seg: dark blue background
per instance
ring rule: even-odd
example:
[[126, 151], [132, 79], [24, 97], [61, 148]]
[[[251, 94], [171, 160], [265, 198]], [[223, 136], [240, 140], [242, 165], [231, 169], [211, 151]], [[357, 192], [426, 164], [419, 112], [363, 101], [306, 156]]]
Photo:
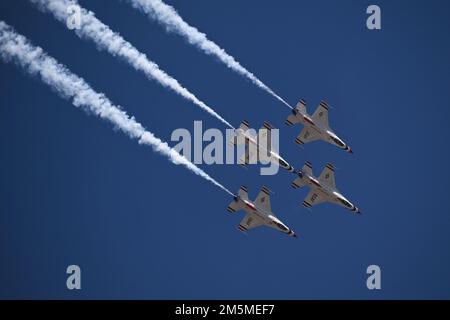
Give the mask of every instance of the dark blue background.
[[[338, 168], [336, 175], [338, 188], [361, 208], [364, 215], [355, 217], [342, 208], [327, 203], [316, 207], [310, 212], [299, 206], [308, 191], [291, 189], [292, 174], [280, 171], [277, 176], [260, 176], [256, 166], [246, 170], [234, 165], [200, 166], [234, 192], [242, 183], [248, 186], [252, 199], [263, 183], [273, 189], [272, 208], [284, 222], [302, 236], [297, 241], [266, 227], [241, 234], [236, 228], [243, 214], [229, 215], [226, 209], [231, 197], [204, 180], [112, 130], [112, 126], [74, 108], [38, 80], [25, 75], [13, 65], [0, 63], [0, 289], [0, 298], [281, 298], [286, 299], [309, 298], [450, 298], [450, 222], [448, 204], [450, 186], [448, 164], [450, 56], [448, 1], [375, 1], [382, 9], [382, 31], [371, 31], [366, 28], [366, 8], [373, 1], [169, 1], [187, 21], [205, 33], [293, 105], [304, 97], [311, 112], [322, 98], [334, 106], [330, 111], [330, 125], [356, 151], [353, 156], [320, 141], [300, 148], [292, 142], [301, 127], [286, 128], [283, 123], [290, 110], [263, 91], [163, 28], [122, 1], [80, 1], [88, 8], [234, 125], [246, 118], [258, 128], [264, 119], [281, 128], [281, 154], [297, 168], [306, 160], [312, 161], [316, 175], [329, 160]], [[41, 13], [27, 1], [1, 1], [0, 19], [11, 25], [113, 101], [122, 106], [152, 132], [168, 142], [174, 128], [192, 128], [194, 120], [202, 120], [205, 128], [224, 128], [216, 119], [104, 52], [82, 40], [48, 14]], [[65, 268], [72, 263], [82, 268], [82, 291], [67, 291]], [[366, 287], [366, 268], [373, 263], [382, 268], [382, 291], [369, 291]]]

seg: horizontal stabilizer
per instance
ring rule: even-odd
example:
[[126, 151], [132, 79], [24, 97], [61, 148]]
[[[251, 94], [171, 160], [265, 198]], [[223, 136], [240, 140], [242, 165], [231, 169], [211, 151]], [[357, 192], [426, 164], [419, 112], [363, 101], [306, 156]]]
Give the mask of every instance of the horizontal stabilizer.
[[313, 175], [312, 166], [311, 162], [308, 161], [307, 160], [301, 170], [304, 174], [311, 175], [311, 176]]
[[248, 191], [246, 186], [241, 186], [238, 192], [238, 196], [242, 199], [244, 200], [248, 200], [249, 199], [248, 196]]
[[292, 187], [296, 189], [302, 187], [306, 185], [306, 184], [302, 178], [299, 177], [293, 181], [291, 185]]
[[306, 109], [306, 102], [302, 99], [292, 111], [292, 114], [289, 115], [285, 122], [286, 125], [290, 126], [294, 124], [299, 123], [303, 114], [307, 114]]
[[242, 205], [238, 201], [234, 200], [228, 205], [227, 210], [228, 211], [231, 213], [233, 213], [242, 209]]
[[306, 105], [306, 101], [303, 99], [301, 99], [297, 104], [295, 109], [299, 112], [301, 112], [303, 114], [307, 114]]
[[271, 124], [265, 121], [264, 121], [262, 129], [265, 129], [270, 130], [274, 128]]
[[230, 146], [235, 146], [244, 144], [246, 141], [244, 134], [245, 133], [250, 129], [248, 121], [244, 120], [243, 120], [240, 125], [239, 128], [234, 131], [234, 135], [228, 142]]
[[247, 131], [250, 127], [249, 122], [245, 120], [243, 120], [240, 125], [239, 128], [240, 129], [244, 130], [242, 131]]

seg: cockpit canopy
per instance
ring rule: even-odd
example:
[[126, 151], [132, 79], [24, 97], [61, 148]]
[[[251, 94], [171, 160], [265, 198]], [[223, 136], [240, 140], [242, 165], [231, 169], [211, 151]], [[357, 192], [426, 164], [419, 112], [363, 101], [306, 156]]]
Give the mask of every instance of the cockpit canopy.
[[338, 198], [340, 202], [344, 204], [346, 206], [351, 208], [352, 207], [353, 207], [351, 203], [348, 201], [344, 199], [340, 198]]
[[344, 148], [345, 146], [345, 144], [339, 139], [337, 137], [331, 136], [331, 139], [340, 147]]
[[280, 157], [279, 162], [283, 167], [289, 167], [289, 165], [281, 158]]
[[282, 230], [286, 232], [289, 230], [287, 227], [280, 223], [276, 221], [274, 223]]

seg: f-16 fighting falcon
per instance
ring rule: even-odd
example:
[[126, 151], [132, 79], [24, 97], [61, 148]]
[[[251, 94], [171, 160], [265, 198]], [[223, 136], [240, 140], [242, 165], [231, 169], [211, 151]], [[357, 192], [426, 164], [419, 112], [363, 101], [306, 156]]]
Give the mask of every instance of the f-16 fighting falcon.
[[299, 123], [305, 126], [295, 140], [296, 143], [301, 145], [310, 142], [317, 140], [322, 140], [335, 145], [344, 150], [350, 153], [353, 153], [352, 149], [335, 134], [329, 126], [328, 117], [328, 104], [324, 101], [322, 101], [312, 116], [307, 113], [305, 101], [302, 99], [292, 111], [293, 114], [289, 115], [285, 123], [289, 126]]
[[247, 214], [240, 223], [239, 228], [240, 231], [244, 232], [250, 229], [265, 225], [278, 230], [290, 236], [297, 237], [295, 233], [278, 219], [272, 211], [270, 200], [270, 190], [263, 186], [255, 201], [251, 202], [248, 197], [248, 192], [246, 186], [241, 186], [237, 196], [234, 196], [234, 200], [229, 205], [227, 209], [229, 212], [233, 213], [237, 211], [244, 210]]
[[313, 175], [311, 163], [307, 161], [301, 170], [298, 171], [299, 177], [292, 182], [292, 188], [299, 188], [303, 186], [309, 186], [311, 189], [303, 202], [303, 206], [307, 208], [325, 202], [329, 202], [337, 204], [346, 208], [356, 213], [361, 214], [360, 210], [343, 196], [337, 189], [335, 183], [334, 168], [331, 164], [327, 164], [317, 180]]
[[240, 145], [245, 143], [245, 151], [237, 163], [244, 167], [250, 164], [256, 164], [258, 160], [264, 160], [276, 164], [290, 172], [295, 172], [295, 169], [277, 153], [272, 150], [272, 142], [271, 131], [274, 127], [265, 121], [258, 135], [251, 134], [249, 124], [245, 119], [241, 124], [239, 128], [235, 130], [235, 135], [230, 142], [231, 145]]

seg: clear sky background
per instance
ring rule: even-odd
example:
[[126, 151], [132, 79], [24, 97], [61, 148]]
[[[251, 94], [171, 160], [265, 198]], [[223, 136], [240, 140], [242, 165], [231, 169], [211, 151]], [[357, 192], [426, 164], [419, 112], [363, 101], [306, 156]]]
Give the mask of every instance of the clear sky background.
[[[71, 106], [38, 80], [28, 76], [11, 64], [0, 63], [0, 298], [30, 298], [249, 299], [356, 298], [367, 299], [394, 298], [450, 298], [450, 251], [449, 168], [450, 35], [449, 5], [447, 1], [191, 1], [168, 0], [188, 23], [198, 27], [292, 105], [304, 97], [311, 113], [323, 98], [333, 105], [329, 115], [332, 128], [355, 150], [353, 156], [321, 141], [300, 148], [293, 142], [301, 127], [284, 126], [289, 109], [257, 87], [156, 24], [123, 1], [79, 1], [148, 56], [236, 127], [244, 118], [258, 128], [265, 119], [280, 128], [282, 156], [297, 168], [309, 159], [318, 175], [327, 162], [335, 164], [337, 187], [364, 212], [357, 217], [340, 207], [325, 203], [308, 211], [300, 205], [308, 191], [291, 189], [292, 174], [282, 171], [274, 176], [260, 176], [257, 166], [246, 170], [234, 165], [200, 165], [207, 172], [234, 192], [244, 183], [253, 199], [263, 184], [273, 190], [272, 207], [281, 220], [301, 235], [297, 240], [265, 227], [243, 234], [236, 229], [244, 214], [231, 215], [225, 210], [231, 199], [218, 188], [113, 130], [112, 126]], [[174, 128], [193, 128], [193, 120], [202, 120], [204, 128], [226, 128], [216, 119], [123, 63], [79, 38], [51, 16], [22, 1], [0, 1], [0, 18], [90, 83], [94, 89], [105, 94], [163, 140], [169, 141]], [[66, 266], [77, 263], [82, 269], [82, 291], [66, 290]], [[374, 263], [382, 267], [382, 290], [370, 292], [366, 286], [366, 267]], [[366, 7], [377, 3], [382, 9], [382, 31], [371, 31], [366, 28]]]

